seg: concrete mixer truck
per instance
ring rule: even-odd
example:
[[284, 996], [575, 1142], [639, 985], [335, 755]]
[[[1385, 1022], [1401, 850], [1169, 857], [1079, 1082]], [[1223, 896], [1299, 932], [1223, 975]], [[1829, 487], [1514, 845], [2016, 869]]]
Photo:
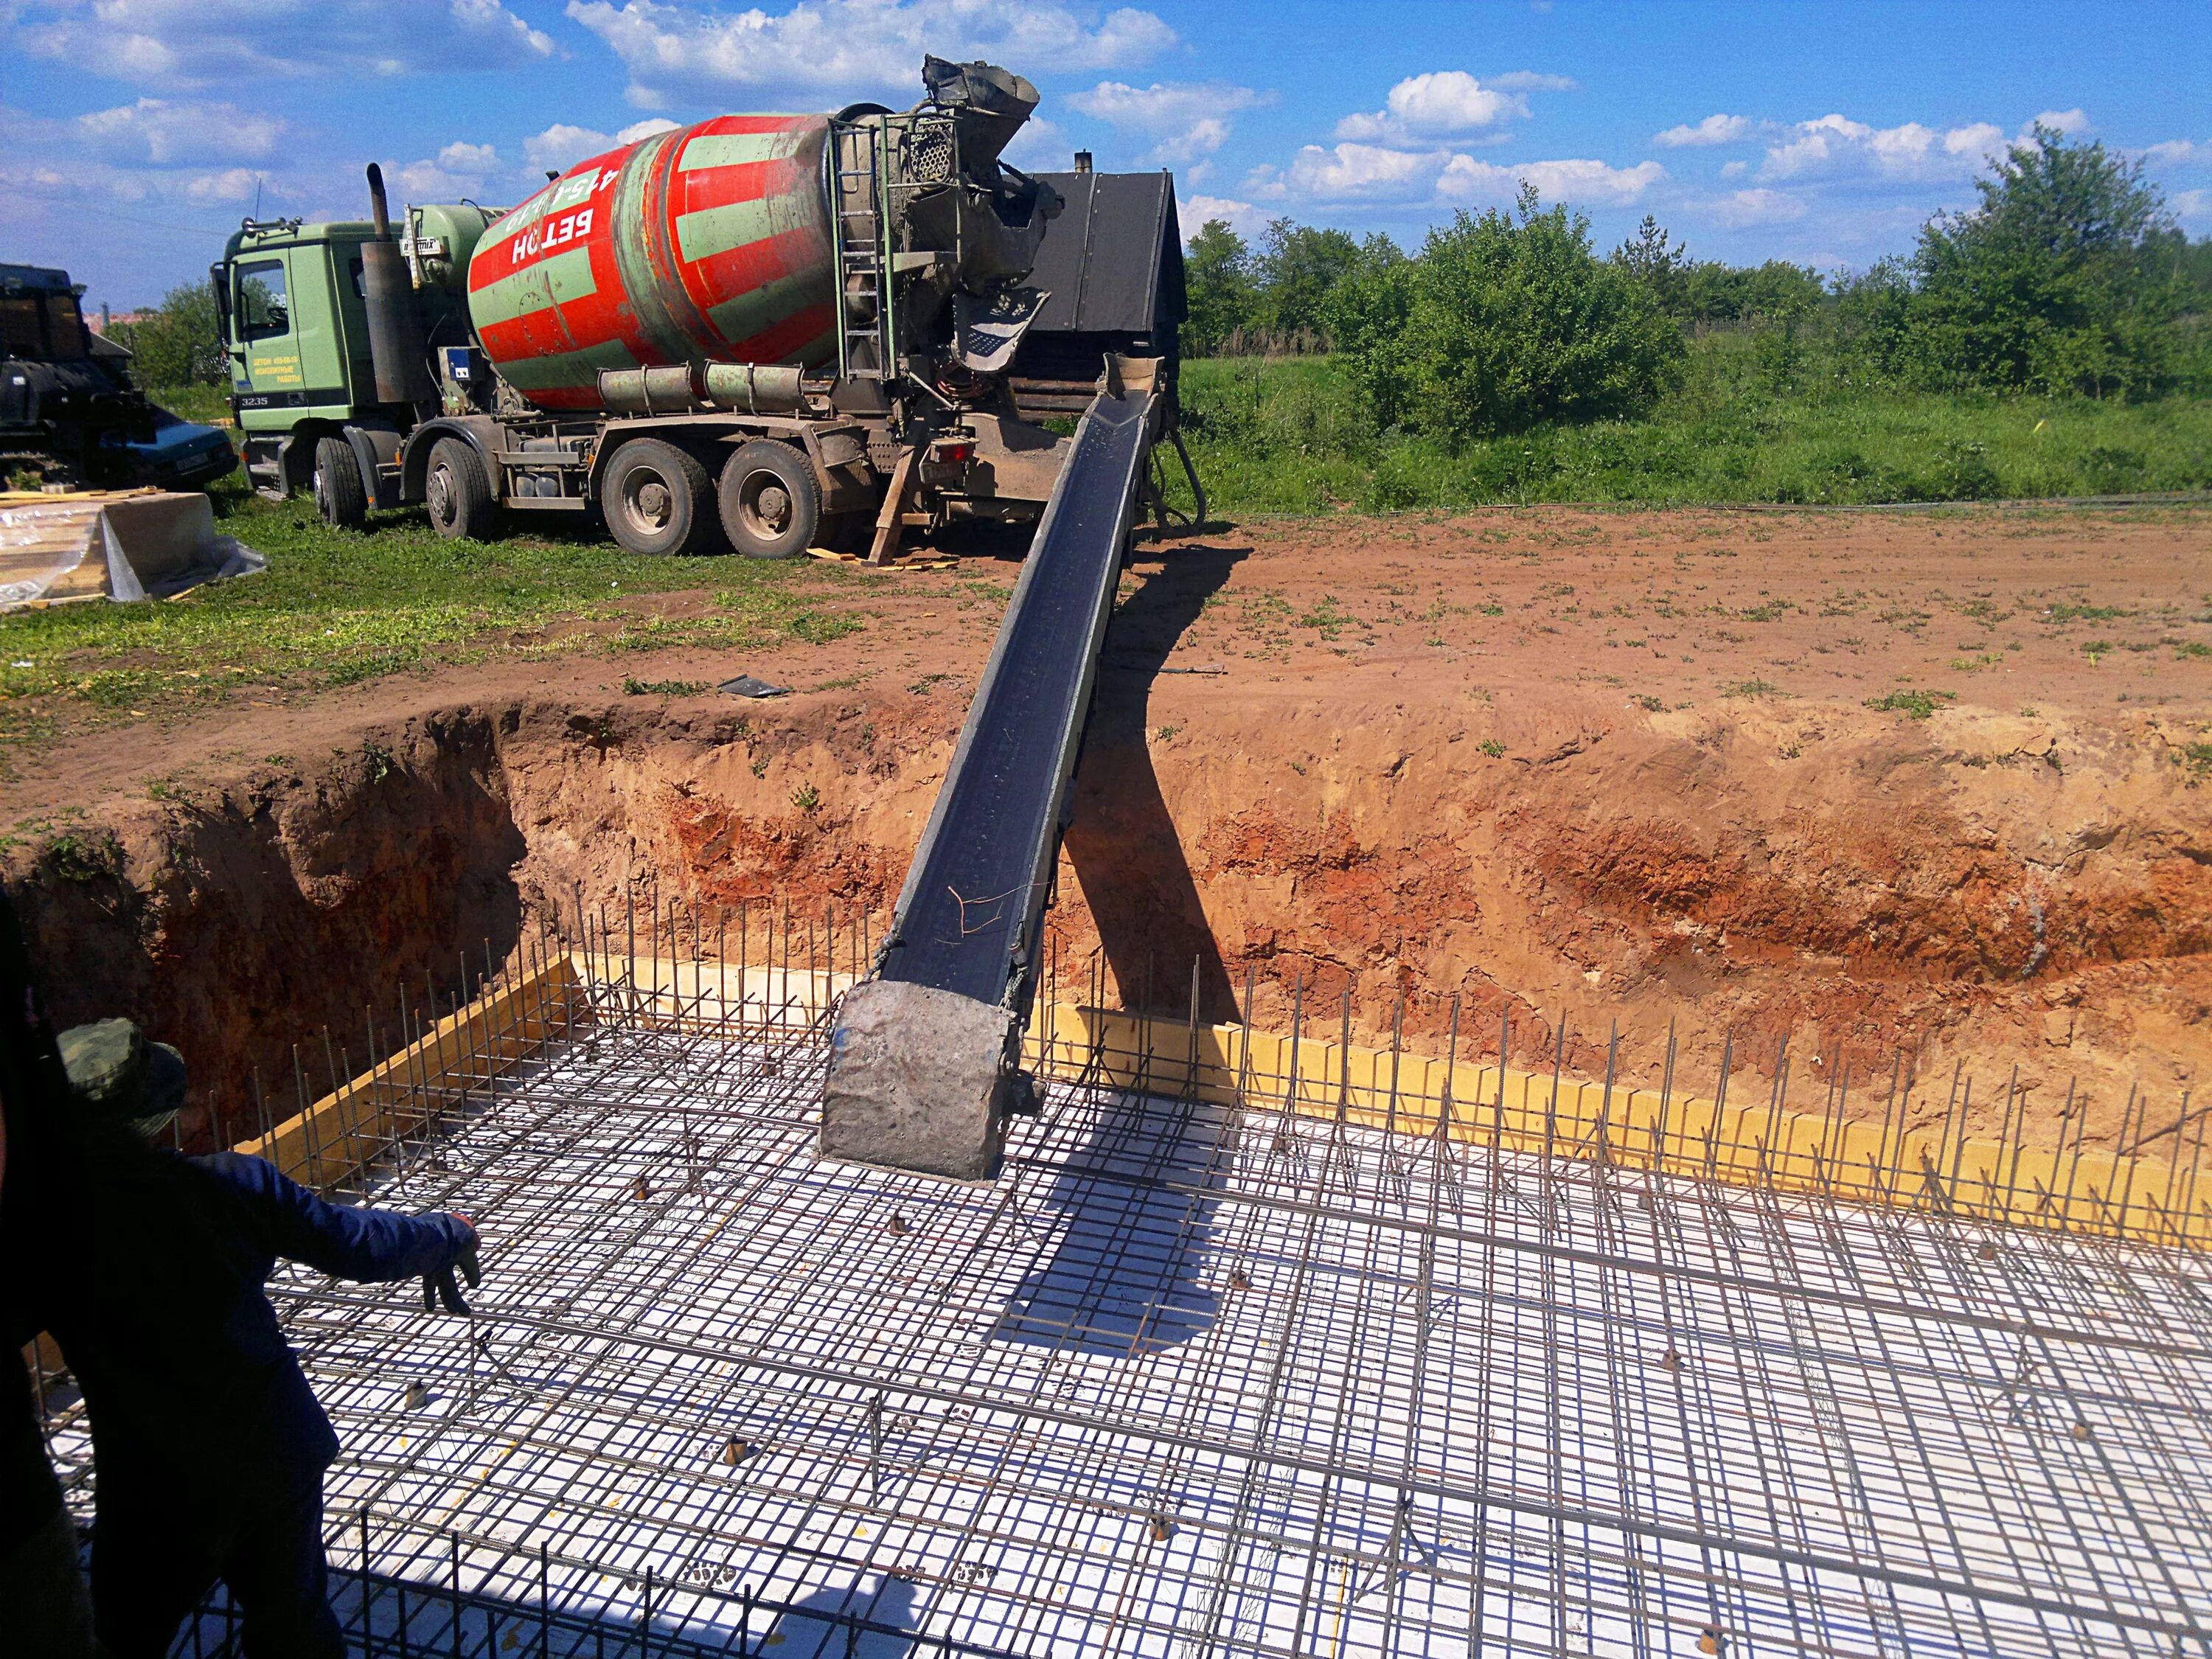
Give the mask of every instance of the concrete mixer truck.
[[[578, 163], [505, 211], [460, 202], [390, 208], [378, 168], [368, 168], [372, 214], [365, 222], [245, 222], [213, 271], [248, 477], [272, 497], [308, 489], [332, 526], [362, 526], [370, 508], [421, 503], [441, 534], [480, 538], [530, 514], [593, 516], [635, 555], [725, 551], [774, 558], [822, 545], [886, 556], [904, 530], [968, 519], [1036, 520], [1049, 499], [1071, 442], [1039, 422], [1083, 411], [1108, 368], [1152, 389], [1153, 435], [1172, 437], [1183, 271], [1168, 176], [1024, 173], [1000, 156], [1038, 101], [1032, 84], [994, 65], [926, 61], [923, 101], [902, 113], [868, 103], [824, 114], [727, 115], [655, 135]], [[1158, 503], [1159, 462], [1150, 460], [1139, 491]]]

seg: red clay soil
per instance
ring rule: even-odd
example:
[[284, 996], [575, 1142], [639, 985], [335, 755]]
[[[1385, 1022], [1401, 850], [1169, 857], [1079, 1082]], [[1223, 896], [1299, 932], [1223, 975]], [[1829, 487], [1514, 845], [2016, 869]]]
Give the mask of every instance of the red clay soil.
[[[2054, 1131], [2071, 1085], [2105, 1135], [2139, 1084], [2166, 1121], [2212, 1059], [2212, 517], [2184, 512], [1808, 515], [1543, 510], [1268, 524], [1147, 552], [1129, 574], [1107, 649], [1051, 926], [1066, 994], [1103, 949], [1112, 1000], [1186, 1008], [1194, 971], [1206, 1013], [1285, 1028], [1294, 987], [1332, 1031], [1349, 988], [1358, 1030], [1438, 1048], [1457, 1007], [1463, 1043], [1493, 1049], [1504, 1014], [1518, 1061], [1564, 1050], [1569, 1070], [1598, 1071], [1616, 1025], [1627, 1071], [1651, 1077], [1673, 1029], [1683, 1075], [1701, 1086], [1732, 1039], [1737, 1062], [1770, 1073], [1786, 1038], [1796, 1098], [1844, 1072], [1877, 1099], [1898, 1054], [1924, 1079], [1963, 1062], [1979, 1077], [1972, 1118], [1992, 1122], [2015, 1074], [2035, 1119]], [[70, 1018], [137, 1006], [175, 1032], [234, 1120], [251, 1067], [285, 1075], [292, 1042], [358, 1030], [397, 981], [457, 988], [456, 951], [502, 952], [534, 918], [655, 890], [710, 936], [742, 900], [886, 916], [949, 757], [1014, 568], [987, 559], [902, 576], [871, 594], [866, 629], [827, 647], [483, 665], [66, 747], [23, 789], [10, 860]], [[625, 696], [621, 678], [718, 680], [743, 669], [800, 688], [777, 702]]]

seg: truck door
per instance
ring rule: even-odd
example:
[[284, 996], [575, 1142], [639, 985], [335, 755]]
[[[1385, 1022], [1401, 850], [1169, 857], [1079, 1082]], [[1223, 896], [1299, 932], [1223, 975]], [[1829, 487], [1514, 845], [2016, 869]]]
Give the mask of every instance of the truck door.
[[242, 394], [266, 395], [303, 390], [306, 383], [298, 337], [294, 331], [288, 257], [283, 252], [270, 252], [239, 259], [234, 266], [231, 305], [238, 344], [244, 356], [236, 390]]

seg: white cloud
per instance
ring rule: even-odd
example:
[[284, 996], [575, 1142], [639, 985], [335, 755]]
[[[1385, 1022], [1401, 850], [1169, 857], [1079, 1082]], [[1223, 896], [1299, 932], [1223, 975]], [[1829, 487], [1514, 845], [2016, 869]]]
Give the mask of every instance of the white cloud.
[[1802, 199], [1787, 192], [1763, 187], [1738, 190], [1717, 199], [1694, 204], [1695, 209], [1730, 228], [1794, 222], [1806, 216], [1808, 206]]
[[567, 16], [600, 39], [629, 69], [634, 100], [656, 104], [678, 87], [705, 92], [741, 88], [842, 102], [860, 91], [891, 94], [909, 100], [919, 93], [919, 68], [925, 53], [1019, 65], [1048, 65], [1060, 72], [1110, 70], [1147, 61], [1179, 43], [1174, 29], [1152, 12], [1121, 6], [1091, 23], [1092, 14], [1048, 0], [804, 0], [774, 15], [762, 7], [727, 13], [668, 0], [568, 0]]
[[1487, 84], [1498, 89], [1509, 92], [1565, 92], [1575, 90], [1578, 85], [1572, 78], [1559, 75], [1522, 70], [1510, 72], [1492, 78]]
[[262, 176], [245, 167], [233, 167], [218, 173], [201, 175], [185, 180], [186, 200], [203, 205], [246, 202], [253, 198]]
[[1310, 144], [1301, 149], [1283, 176], [1267, 182], [1262, 192], [1272, 196], [1294, 195], [1316, 203], [1413, 202], [1431, 197], [1438, 177], [1454, 158], [1448, 151], [1413, 152], [1345, 141], [1329, 148]]
[[1748, 171], [1749, 164], [1743, 160], [1733, 160], [1723, 165], [1720, 170], [1722, 178], [1731, 179], [1740, 177]]
[[1304, 146], [1284, 170], [1257, 168], [1249, 183], [1254, 193], [1273, 198], [1294, 198], [1312, 205], [1383, 204], [1451, 205], [1474, 201], [1510, 202], [1526, 180], [1547, 200], [1607, 205], [1631, 204], [1668, 175], [1658, 162], [1647, 161], [1625, 169], [1589, 159], [1551, 160], [1500, 165], [1445, 148], [1418, 151], [1342, 141], [1332, 147]]
[[1427, 72], [1401, 81], [1389, 90], [1384, 111], [1349, 115], [1337, 124], [1334, 137], [1357, 143], [1407, 143], [1453, 137], [1493, 127], [1516, 117], [1527, 117], [1530, 112], [1522, 94], [1485, 83], [1462, 70]]
[[481, 177], [499, 171], [502, 166], [494, 146], [458, 141], [444, 147], [438, 152], [437, 161], [441, 167], [454, 173]]
[[1226, 222], [1233, 231], [1250, 240], [1264, 229], [1269, 215], [1251, 203], [1237, 199], [1202, 195], [1178, 200], [1179, 227], [1185, 243], [1208, 221], [1218, 219]]
[[584, 160], [631, 143], [660, 131], [672, 130], [678, 124], [663, 118], [654, 117], [640, 120], [611, 134], [577, 125], [558, 123], [522, 142], [525, 159], [533, 169], [563, 171]]
[[1755, 131], [1755, 124], [1747, 117], [1717, 112], [1693, 125], [1679, 125], [1654, 135], [1652, 142], [1662, 147], [1674, 148], [1714, 146], [1738, 143]]
[[1151, 134], [1157, 142], [1151, 160], [1184, 164], [1218, 150], [1233, 129], [1229, 117], [1263, 100], [1252, 88], [1220, 83], [1154, 83], [1144, 88], [1108, 80], [1067, 100], [1080, 111], [1117, 127]]
[[1502, 166], [1481, 161], [1464, 155], [1453, 155], [1437, 182], [1439, 193], [1448, 198], [1510, 200], [1517, 195], [1522, 181], [1533, 185], [1545, 200], [1620, 206], [1636, 201], [1652, 185], [1666, 177], [1665, 169], [1656, 161], [1645, 161], [1628, 168], [1616, 168], [1601, 161], [1586, 159], [1544, 161]]
[[281, 119], [249, 113], [229, 103], [173, 104], [160, 99], [142, 98], [131, 104], [76, 117], [76, 133], [93, 151], [119, 161], [143, 161], [159, 165], [258, 158], [270, 155], [286, 126]]
[[1053, 122], [1035, 114], [1020, 129], [1001, 154], [1011, 165], [1029, 172], [1066, 170], [1072, 165], [1073, 145], [1066, 131]]
[[2154, 166], [2172, 166], [2212, 158], [2212, 143], [2201, 143], [2187, 139], [2176, 139], [2153, 144], [2139, 152], [2141, 159]]
[[249, 83], [255, 76], [392, 75], [422, 70], [519, 67], [554, 55], [554, 41], [496, 0], [19, 0], [0, 9], [9, 46], [34, 57], [97, 67], [108, 76], [164, 87]]
[[442, 147], [434, 160], [418, 160], [398, 167], [394, 175], [404, 198], [415, 201], [447, 199], [479, 193], [488, 181], [506, 178], [510, 170], [491, 145], [458, 141]]
[[[1758, 176], [1765, 181], [1866, 173], [1890, 179], [1965, 179], [1978, 171], [1986, 159], [2027, 136], [2027, 125], [2010, 142], [1997, 125], [1981, 121], [1941, 131], [1914, 121], [1881, 129], [1835, 112], [1787, 128], [1780, 141], [1770, 145]], [[2088, 124], [2081, 111], [2045, 112], [2034, 120], [2067, 133], [2085, 131]]]
[[2178, 219], [2185, 224], [2197, 225], [2212, 224], [2212, 191], [2200, 188], [2178, 192], [2169, 199], [2169, 206]]

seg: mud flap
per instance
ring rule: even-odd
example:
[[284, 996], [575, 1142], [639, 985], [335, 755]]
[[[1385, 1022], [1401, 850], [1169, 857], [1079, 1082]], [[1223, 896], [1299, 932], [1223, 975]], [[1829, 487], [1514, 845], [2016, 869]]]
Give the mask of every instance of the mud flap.
[[833, 1036], [818, 1145], [819, 1157], [963, 1181], [990, 1181], [1000, 1170], [1006, 1115], [1015, 1101], [1017, 1074], [1009, 1060], [1017, 1026], [1010, 1011], [951, 992], [901, 981], [869, 981], [855, 988], [846, 996]]

